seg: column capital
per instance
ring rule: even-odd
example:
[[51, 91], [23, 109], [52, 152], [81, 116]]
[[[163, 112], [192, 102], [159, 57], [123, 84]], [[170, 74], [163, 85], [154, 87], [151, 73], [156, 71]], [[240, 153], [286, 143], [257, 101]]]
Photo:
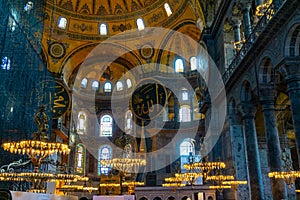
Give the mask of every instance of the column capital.
[[254, 118], [255, 116], [256, 110], [257, 110], [255, 105], [254, 105], [250, 102], [242, 102], [239, 106], [240, 111], [242, 112], [242, 116], [244, 119], [247, 118]]
[[262, 106], [263, 111], [268, 109], [275, 109], [274, 105], [277, 92], [276, 91], [273, 86], [269, 85], [260, 85], [260, 102]]
[[296, 75], [300, 76], [300, 59], [298, 56], [297, 58], [295, 57], [292, 58], [292, 57], [289, 58], [287, 57], [280, 62], [279, 67], [279, 71], [284, 74], [287, 80], [291, 77]]
[[239, 28], [241, 26], [242, 22], [240, 18], [241, 17], [236, 16], [232, 16], [230, 19], [230, 22], [233, 27], [235, 27]]
[[252, 6], [250, 2], [240, 2], [239, 7], [242, 11], [250, 11], [251, 6]]

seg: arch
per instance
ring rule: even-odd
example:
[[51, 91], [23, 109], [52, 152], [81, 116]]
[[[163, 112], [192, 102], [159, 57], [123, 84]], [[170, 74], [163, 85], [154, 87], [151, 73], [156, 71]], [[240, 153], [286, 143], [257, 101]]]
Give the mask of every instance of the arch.
[[145, 197], [143, 197], [138, 200], [149, 200]]
[[93, 91], [98, 91], [99, 89], [100, 84], [99, 83], [97, 80], [93, 80], [95, 81], [92, 81], [91, 88]]
[[106, 114], [104, 115], [100, 118], [100, 137], [111, 137], [112, 135], [112, 130], [113, 120], [111, 116], [112, 115]]
[[104, 93], [111, 93], [112, 91], [112, 83], [108, 81], [104, 83], [103, 87]]
[[179, 72], [184, 72], [184, 62], [182, 58], [176, 58], [174, 64], [174, 71], [178, 73]]
[[108, 33], [107, 25], [103, 23], [101, 24], [100, 24], [99, 28], [99, 32], [101, 36], [107, 35]]
[[79, 134], [83, 134], [85, 132], [86, 128], [86, 122], [87, 116], [86, 118], [86, 113], [80, 111], [78, 114], [77, 129], [77, 133]]
[[272, 82], [273, 80], [274, 82], [274, 71], [272, 65], [271, 59], [268, 57], [267, 57], [262, 60], [262, 61], [259, 68], [259, 83], [262, 84], [267, 84]]
[[86, 148], [84, 144], [80, 143], [78, 145], [77, 143], [76, 150], [75, 166], [75, 170], [77, 174], [84, 174], [85, 168], [86, 152]]
[[191, 198], [187, 196], [185, 196], [181, 198], [183, 199], [181, 200], [191, 200]]
[[58, 28], [65, 30], [67, 26], [68, 21], [67, 18], [61, 16], [60, 18], [59, 16], [58, 23], [57, 24]]
[[234, 98], [232, 96], [229, 101], [228, 110], [228, 114], [231, 115], [235, 115], [236, 113], [236, 102]]
[[154, 197], [153, 200], [163, 200], [159, 197]]
[[241, 101], [246, 102], [250, 102], [252, 99], [251, 85], [250, 84], [248, 81], [244, 81], [243, 85], [242, 83], [241, 92], [241, 97], [240, 95]]
[[83, 78], [80, 83], [80, 87], [86, 89], [87, 88], [88, 80], [87, 78]]
[[104, 145], [100, 146], [100, 147], [98, 151], [98, 175], [105, 174], [109, 174], [110, 170], [110, 166], [103, 166], [100, 161], [101, 160], [107, 160], [112, 158], [112, 149], [110, 145]]
[[300, 23], [297, 23], [292, 26], [289, 31], [287, 37], [285, 41], [285, 56], [290, 57], [295, 57], [300, 55]]
[[168, 200], [175, 200], [175, 197], [171, 196], [166, 199]]
[[137, 27], [139, 31], [141, 31], [145, 29], [145, 25], [143, 19], [142, 18], [138, 18], [136, 21]]

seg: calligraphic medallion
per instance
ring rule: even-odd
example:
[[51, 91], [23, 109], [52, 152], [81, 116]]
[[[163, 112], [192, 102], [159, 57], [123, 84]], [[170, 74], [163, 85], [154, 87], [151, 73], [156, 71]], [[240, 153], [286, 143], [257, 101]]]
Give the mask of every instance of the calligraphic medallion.
[[139, 119], [144, 121], [148, 121], [155, 118], [160, 115], [163, 111], [166, 105], [167, 94], [166, 89], [158, 80], [151, 78], [146, 78], [148, 79], [144, 79], [137, 84], [135, 90], [132, 95], [131, 98], [130, 103], [132, 110], [133, 114], [135, 114]]
[[62, 83], [58, 81], [56, 81], [54, 96], [54, 100], [52, 112], [53, 113], [53, 117], [54, 119], [58, 118], [64, 114], [66, 113], [70, 106], [70, 95], [67, 87]]

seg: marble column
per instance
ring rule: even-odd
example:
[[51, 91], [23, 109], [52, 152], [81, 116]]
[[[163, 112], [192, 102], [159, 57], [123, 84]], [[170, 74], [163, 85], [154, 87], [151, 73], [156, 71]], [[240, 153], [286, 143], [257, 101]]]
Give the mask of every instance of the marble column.
[[174, 121], [177, 122], [179, 121], [179, 104], [178, 99], [176, 95], [174, 95]]
[[249, 3], [241, 3], [241, 6], [243, 18], [244, 32], [245, 38], [247, 41], [252, 32], [252, 27], [250, 17], [250, 12], [251, 4]]
[[250, 185], [251, 194], [252, 200], [263, 200], [264, 198], [264, 189], [263, 185], [261, 168], [259, 152], [258, 147], [257, 136], [254, 117], [256, 112], [256, 107], [249, 102], [246, 102], [241, 104], [241, 109], [243, 121], [244, 137], [245, 139], [247, 156], [249, 173]]
[[286, 59], [283, 64], [280, 68], [280, 70], [285, 76], [285, 78], [287, 86], [288, 95], [290, 100], [292, 116], [293, 120], [293, 124], [296, 142], [297, 153], [298, 157], [298, 162], [299, 166], [298, 167], [300, 166], [300, 61], [299, 57], [294, 59]]
[[[243, 133], [243, 126], [237, 122], [237, 118], [236, 113], [231, 112], [229, 115], [229, 127], [230, 135], [232, 143], [232, 154], [233, 162], [235, 170], [235, 178], [238, 180], [245, 180], [249, 182], [249, 176], [247, 166], [245, 147], [245, 143]], [[249, 194], [249, 184], [245, 185], [240, 185], [237, 189], [237, 199], [242, 200], [246, 200], [251, 199], [251, 198]]]
[[234, 34], [234, 41], [237, 42], [241, 41], [241, 36], [240, 32], [241, 20], [236, 17], [233, 17], [231, 21], [232, 21], [232, 23]]
[[[281, 156], [281, 150], [280, 143], [277, 126], [274, 102], [275, 102], [276, 91], [272, 87], [268, 86], [262, 86], [260, 92], [260, 99], [262, 107], [264, 118], [264, 122], [268, 152], [268, 156], [270, 171], [282, 171]], [[271, 179], [272, 187], [273, 200], [278, 200], [287, 199], [287, 193], [286, 186], [284, 181], [280, 179]]]

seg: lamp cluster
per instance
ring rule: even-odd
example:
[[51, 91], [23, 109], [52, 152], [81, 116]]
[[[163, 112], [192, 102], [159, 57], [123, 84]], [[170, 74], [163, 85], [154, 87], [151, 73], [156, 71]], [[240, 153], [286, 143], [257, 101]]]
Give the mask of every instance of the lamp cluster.
[[33, 156], [45, 156], [50, 155], [56, 153], [60, 153], [64, 155], [65, 155], [69, 154], [70, 150], [67, 144], [59, 143], [46, 142], [33, 140], [23, 140], [19, 142], [7, 142], [2, 144], [4, 150], [11, 152], [9, 153], [21, 154], [25, 154]]

